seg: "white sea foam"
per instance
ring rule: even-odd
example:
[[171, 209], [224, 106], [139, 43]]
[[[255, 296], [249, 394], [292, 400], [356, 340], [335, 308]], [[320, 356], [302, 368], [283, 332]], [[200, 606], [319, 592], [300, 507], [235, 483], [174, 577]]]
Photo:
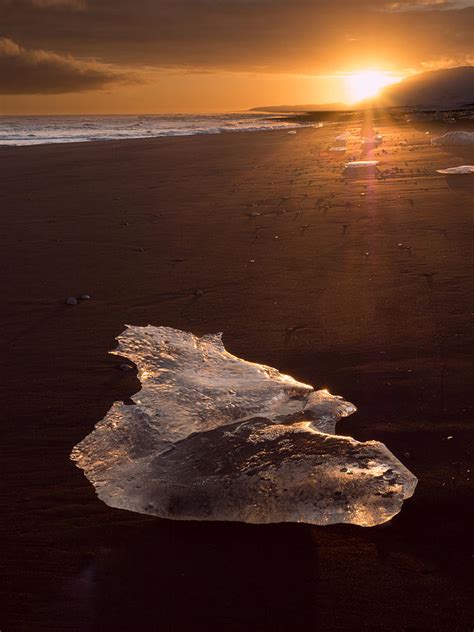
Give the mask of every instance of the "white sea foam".
[[0, 117], [0, 145], [30, 145], [108, 140], [115, 140], [149, 138], [167, 136], [187, 136], [203, 134], [218, 134], [224, 132], [262, 131], [279, 129], [288, 130], [309, 126], [281, 120], [277, 116], [242, 113], [234, 114], [208, 115], [104, 116], [19, 116], [15, 117], [5, 116]]

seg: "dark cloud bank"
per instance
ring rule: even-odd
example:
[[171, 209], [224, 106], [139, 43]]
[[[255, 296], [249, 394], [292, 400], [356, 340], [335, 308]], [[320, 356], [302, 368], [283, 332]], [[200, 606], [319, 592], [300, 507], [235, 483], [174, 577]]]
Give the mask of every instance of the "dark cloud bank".
[[114, 71], [110, 71], [93, 63], [80, 62], [69, 56], [64, 56], [41, 50], [29, 50], [22, 47], [10, 39], [0, 37], [0, 94], [33, 94], [37, 93], [50, 94], [68, 92], [76, 92], [98, 88], [117, 81], [123, 78], [121, 74]]
[[[473, 3], [464, 1], [420, 0], [393, 2], [376, 2], [372, 0], [347, 0], [343, 2], [323, 0], [0, 0], [0, 36], [4, 38], [0, 54], [1, 92], [49, 92], [83, 90], [106, 85], [125, 76], [112, 72], [112, 67], [148, 68], [212, 69], [258, 72], [323, 73], [354, 68], [363, 63], [374, 65], [392, 63], [399, 68], [419, 68], [422, 62], [441, 60], [445, 63], [466, 64], [472, 49]], [[92, 65], [80, 59], [97, 59], [100, 64]], [[17, 52], [12, 52], [14, 45], [19, 44]]]

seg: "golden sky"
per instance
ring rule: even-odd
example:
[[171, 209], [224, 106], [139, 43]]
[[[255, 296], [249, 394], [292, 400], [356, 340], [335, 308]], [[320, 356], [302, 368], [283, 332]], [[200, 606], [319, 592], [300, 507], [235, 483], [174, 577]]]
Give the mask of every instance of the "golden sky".
[[400, 2], [363, 0], [0, 0], [0, 113], [129, 113], [227, 111], [244, 109], [260, 105], [330, 103], [353, 100], [357, 92], [351, 87], [350, 74], [374, 69], [393, 79], [426, 70], [472, 64], [472, 33], [474, 29], [474, 1], [404, 0]]

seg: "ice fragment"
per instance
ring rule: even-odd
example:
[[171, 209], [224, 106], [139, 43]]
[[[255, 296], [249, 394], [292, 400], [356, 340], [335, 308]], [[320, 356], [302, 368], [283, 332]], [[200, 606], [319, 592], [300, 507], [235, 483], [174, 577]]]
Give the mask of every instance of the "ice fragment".
[[204, 520], [229, 520], [253, 523], [302, 522], [320, 525], [347, 523], [370, 526], [386, 522], [400, 511], [403, 500], [413, 494], [417, 480], [382, 444], [374, 441], [360, 443], [351, 438], [333, 434], [338, 420], [356, 411], [353, 405], [325, 390], [316, 391], [271, 367], [242, 360], [226, 351], [220, 335], [195, 336], [170, 327], [127, 327], [118, 339], [116, 354], [125, 357], [137, 366], [142, 388], [132, 399], [133, 405], [115, 402], [104, 419], [72, 451], [72, 458], [95, 486], [99, 498], [111, 506], [164, 518]]

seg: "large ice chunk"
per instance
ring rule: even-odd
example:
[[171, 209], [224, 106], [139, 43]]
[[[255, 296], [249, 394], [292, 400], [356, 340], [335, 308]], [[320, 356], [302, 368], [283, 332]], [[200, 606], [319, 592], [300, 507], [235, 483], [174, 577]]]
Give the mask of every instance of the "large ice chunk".
[[345, 164], [345, 169], [372, 169], [378, 165], [380, 161], [376, 160], [361, 160], [357, 161], [352, 161]]
[[474, 174], [474, 165], [463, 165], [461, 166], [437, 170], [437, 174], [438, 173], [445, 175], [467, 175]]
[[442, 146], [444, 145], [448, 146], [453, 145], [474, 145], [474, 132], [462, 131], [452, 131], [454, 132], [449, 132], [439, 137], [433, 138], [431, 140], [431, 144], [438, 146]]
[[129, 328], [118, 338], [119, 344], [116, 354], [127, 357], [137, 365], [142, 388], [134, 397], [132, 405], [116, 402], [106, 416], [84, 440], [75, 447], [71, 455], [95, 487], [99, 497], [110, 506], [172, 519], [233, 520], [257, 523], [292, 521], [323, 525], [344, 522], [368, 526], [385, 522], [398, 512], [404, 499], [412, 495], [417, 480], [382, 444], [375, 442], [360, 443], [350, 438], [334, 435], [336, 421], [356, 411], [353, 405], [325, 390], [317, 391], [270, 367], [245, 361], [227, 352], [219, 335], [198, 337], [175, 329], [149, 326]]

